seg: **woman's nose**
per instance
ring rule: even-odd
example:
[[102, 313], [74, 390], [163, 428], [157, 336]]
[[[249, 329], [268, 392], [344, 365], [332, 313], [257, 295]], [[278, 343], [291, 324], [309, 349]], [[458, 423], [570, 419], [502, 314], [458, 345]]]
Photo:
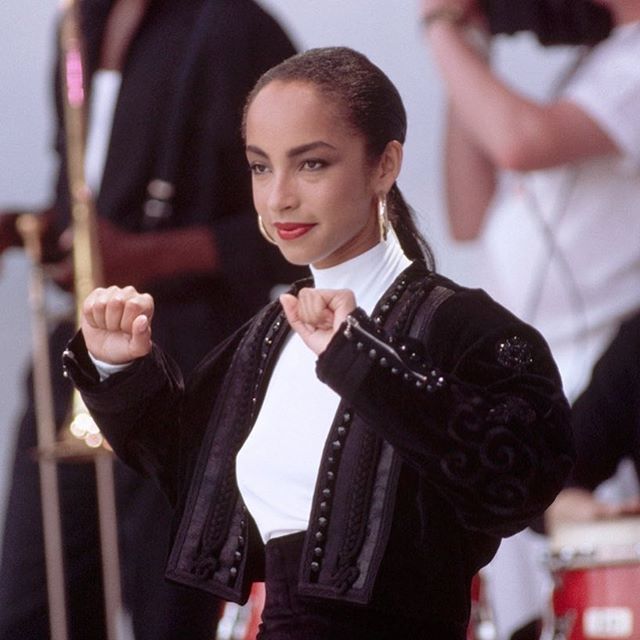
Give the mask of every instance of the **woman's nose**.
[[272, 211], [281, 211], [295, 208], [297, 203], [297, 195], [295, 187], [295, 182], [291, 176], [284, 175], [274, 177], [268, 200], [269, 206]]

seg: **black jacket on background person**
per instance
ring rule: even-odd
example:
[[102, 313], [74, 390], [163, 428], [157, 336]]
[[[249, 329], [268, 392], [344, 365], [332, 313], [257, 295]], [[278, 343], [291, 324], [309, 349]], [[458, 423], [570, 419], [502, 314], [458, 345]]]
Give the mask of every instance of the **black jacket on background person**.
[[[299, 574], [298, 592], [308, 597], [405, 611], [409, 616], [437, 622], [450, 638], [464, 638], [468, 618], [470, 578], [493, 557], [501, 538], [522, 529], [552, 501], [570, 470], [572, 454], [568, 407], [555, 365], [541, 335], [491, 300], [483, 291], [464, 289], [413, 262], [385, 294], [370, 317], [357, 308], [317, 361], [317, 376], [342, 397], [321, 460]], [[79, 333], [63, 356], [65, 366], [118, 455], [134, 467], [157, 478], [177, 508], [166, 577], [237, 602], [245, 602], [252, 581], [262, 578], [263, 545], [235, 484], [235, 457], [256, 417], [280, 349], [290, 328], [276, 301], [205, 358], [185, 388], [178, 367], [156, 348], [126, 370], [99, 384]]]
[[595, 365], [590, 383], [573, 405], [572, 423], [576, 453], [575, 466], [569, 478], [569, 486], [593, 490], [600, 484], [614, 475], [619, 464], [625, 457], [632, 460], [636, 473], [640, 478], [640, 313], [623, 323], [613, 341]]

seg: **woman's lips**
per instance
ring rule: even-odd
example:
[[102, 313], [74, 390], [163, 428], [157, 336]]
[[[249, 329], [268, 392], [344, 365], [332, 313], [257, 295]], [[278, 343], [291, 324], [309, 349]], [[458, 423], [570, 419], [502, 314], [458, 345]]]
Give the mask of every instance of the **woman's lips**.
[[275, 223], [274, 225], [280, 238], [284, 240], [291, 240], [296, 239], [304, 235], [316, 225], [314, 224], [308, 224], [291, 222], [293, 223]]

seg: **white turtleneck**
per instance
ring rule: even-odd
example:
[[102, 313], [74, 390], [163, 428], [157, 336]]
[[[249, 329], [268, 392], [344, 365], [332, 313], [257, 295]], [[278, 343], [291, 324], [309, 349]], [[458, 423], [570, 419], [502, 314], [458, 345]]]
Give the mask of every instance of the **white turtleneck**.
[[[315, 371], [316, 356], [293, 331], [282, 350], [271, 377], [263, 404], [250, 434], [236, 458], [237, 481], [242, 496], [265, 542], [272, 538], [306, 530], [323, 447], [340, 400], [334, 391], [317, 379]], [[349, 289], [354, 292], [357, 305], [370, 314], [379, 299], [396, 278], [409, 264], [394, 234], [390, 233], [387, 241], [348, 261], [327, 269], [311, 269], [317, 289]]]

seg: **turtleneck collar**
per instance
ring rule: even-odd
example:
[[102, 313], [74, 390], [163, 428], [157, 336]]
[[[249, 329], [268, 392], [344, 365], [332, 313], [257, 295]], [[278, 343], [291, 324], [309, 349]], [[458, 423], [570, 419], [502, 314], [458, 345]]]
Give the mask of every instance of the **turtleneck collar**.
[[316, 288], [323, 289], [349, 289], [354, 292], [357, 304], [370, 315], [378, 300], [399, 274], [410, 264], [410, 260], [406, 257], [395, 234], [390, 230], [387, 240], [379, 243], [367, 251], [351, 259], [332, 267], [324, 269], [318, 269], [310, 266]]

